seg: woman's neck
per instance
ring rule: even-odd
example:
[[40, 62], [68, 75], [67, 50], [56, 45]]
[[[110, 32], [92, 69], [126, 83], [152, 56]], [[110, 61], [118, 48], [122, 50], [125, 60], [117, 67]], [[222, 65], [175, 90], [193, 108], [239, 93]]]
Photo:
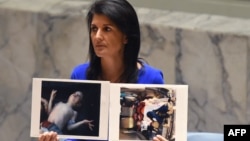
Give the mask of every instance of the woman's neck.
[[100, 79], [102, 80], [106, 80], [112, 82], [112, 83], [116, 83], [121, 82], [121, 76], [124, 71], [124, 65], [122, 61], [120, 60], [101, 60], [102, 72], [101, 76], [100, 74]]

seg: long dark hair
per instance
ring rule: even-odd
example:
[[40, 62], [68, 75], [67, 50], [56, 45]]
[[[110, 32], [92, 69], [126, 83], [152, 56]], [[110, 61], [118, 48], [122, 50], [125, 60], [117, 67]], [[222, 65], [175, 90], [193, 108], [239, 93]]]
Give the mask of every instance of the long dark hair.
[[120, 82], [127, 83], [136, 83], [137, 81], [137, 77], [138, 73], [137, 64], [138, 56], [140, 48], [140, 30], [138, 18], [135, 10], [130, 3], [125, 0], [96, 0], [90, 7], [89, 11], [87, 15], [87, 21], [89, 32], [89, 57], [90, 65], [87, 72], [87, 79], [90, 80], [97, 80], [101, 73], [101, 65], [100, 58], [96, 56], [95, 52], [94, 51], [93, 46], [90, 35], [91, 30], [90, 30], [93, 17], [94, 14], [102, 14], [108, 17], [111, 21], [115, 23], [118, 28], [126, 35], [128, 41], [126, 45], [125, 45], [123, 62], [124, 64], [125, 69], [120, 78]]

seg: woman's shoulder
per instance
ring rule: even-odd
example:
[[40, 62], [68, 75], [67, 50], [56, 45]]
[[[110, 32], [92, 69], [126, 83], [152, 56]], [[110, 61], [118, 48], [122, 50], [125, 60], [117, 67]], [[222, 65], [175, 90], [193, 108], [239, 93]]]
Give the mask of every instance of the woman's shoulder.
[[142, 62], [142, 66], [140, 70], [139, 71], [138, 83], [156, 84], [163, 84], [165, 83], [164, 80], [163, 72], [159, 69], [157, 68], [152, 66], [145, 62]]
[[142, 72], [143, 73], [147, 75], [154, 76], [152, 75], [158, 74], [163, 75], [161, 70], [146, 63], [143, 63], [141, 70]]
[[85, 80], [86, 78], [86, 72], [89, 66], [89, 62], [85, 62], [87, 63], [80, 64], [74, 67], [72, 72], [71, 75], [71, 79], [78, 79]]
[[78, 64], [80, 65], [75, 66], [73, 70], [77, 70], [75, 71], [80, 70], [84, 70], [88, 68], [89, 66], [89, 62], [85, 62], [87, 63]]

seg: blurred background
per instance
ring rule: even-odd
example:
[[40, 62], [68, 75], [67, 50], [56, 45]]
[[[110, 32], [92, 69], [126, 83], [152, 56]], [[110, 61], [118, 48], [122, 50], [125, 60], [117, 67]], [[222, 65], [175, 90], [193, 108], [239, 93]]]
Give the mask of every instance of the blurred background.
[[155, 0], [157, 1], [149, 0], [129, 0], [130, 2], [136, 6], [153, 8], [169, 10], [196, 13], [208, 14], [221, 15], [233, 17], [250, 18], [249, 12], [250, 6], [250, 1], [248, 0]]
[[[250, 18], [249, 12], [250, 6], [250, 1], [248, 0], [128, 0], [129, 2], [135, 6], [139, 7], [143, 7], [159, 9], [175, 11], [179, 11], [193, 13], [208, 14], [221, 15], [233, 17]], [[90, 0], [84, 0], [87, 1], [92, 1]]]

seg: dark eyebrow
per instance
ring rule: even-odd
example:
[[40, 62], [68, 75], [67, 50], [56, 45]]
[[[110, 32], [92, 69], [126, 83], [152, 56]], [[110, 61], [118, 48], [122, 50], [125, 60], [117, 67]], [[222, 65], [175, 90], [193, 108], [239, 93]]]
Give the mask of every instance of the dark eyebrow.
[[[112, 24], [105, 24], [102, 26], [115, 26]], [[91, 26], [96, 26], [96, 24], [91, 24]]]

